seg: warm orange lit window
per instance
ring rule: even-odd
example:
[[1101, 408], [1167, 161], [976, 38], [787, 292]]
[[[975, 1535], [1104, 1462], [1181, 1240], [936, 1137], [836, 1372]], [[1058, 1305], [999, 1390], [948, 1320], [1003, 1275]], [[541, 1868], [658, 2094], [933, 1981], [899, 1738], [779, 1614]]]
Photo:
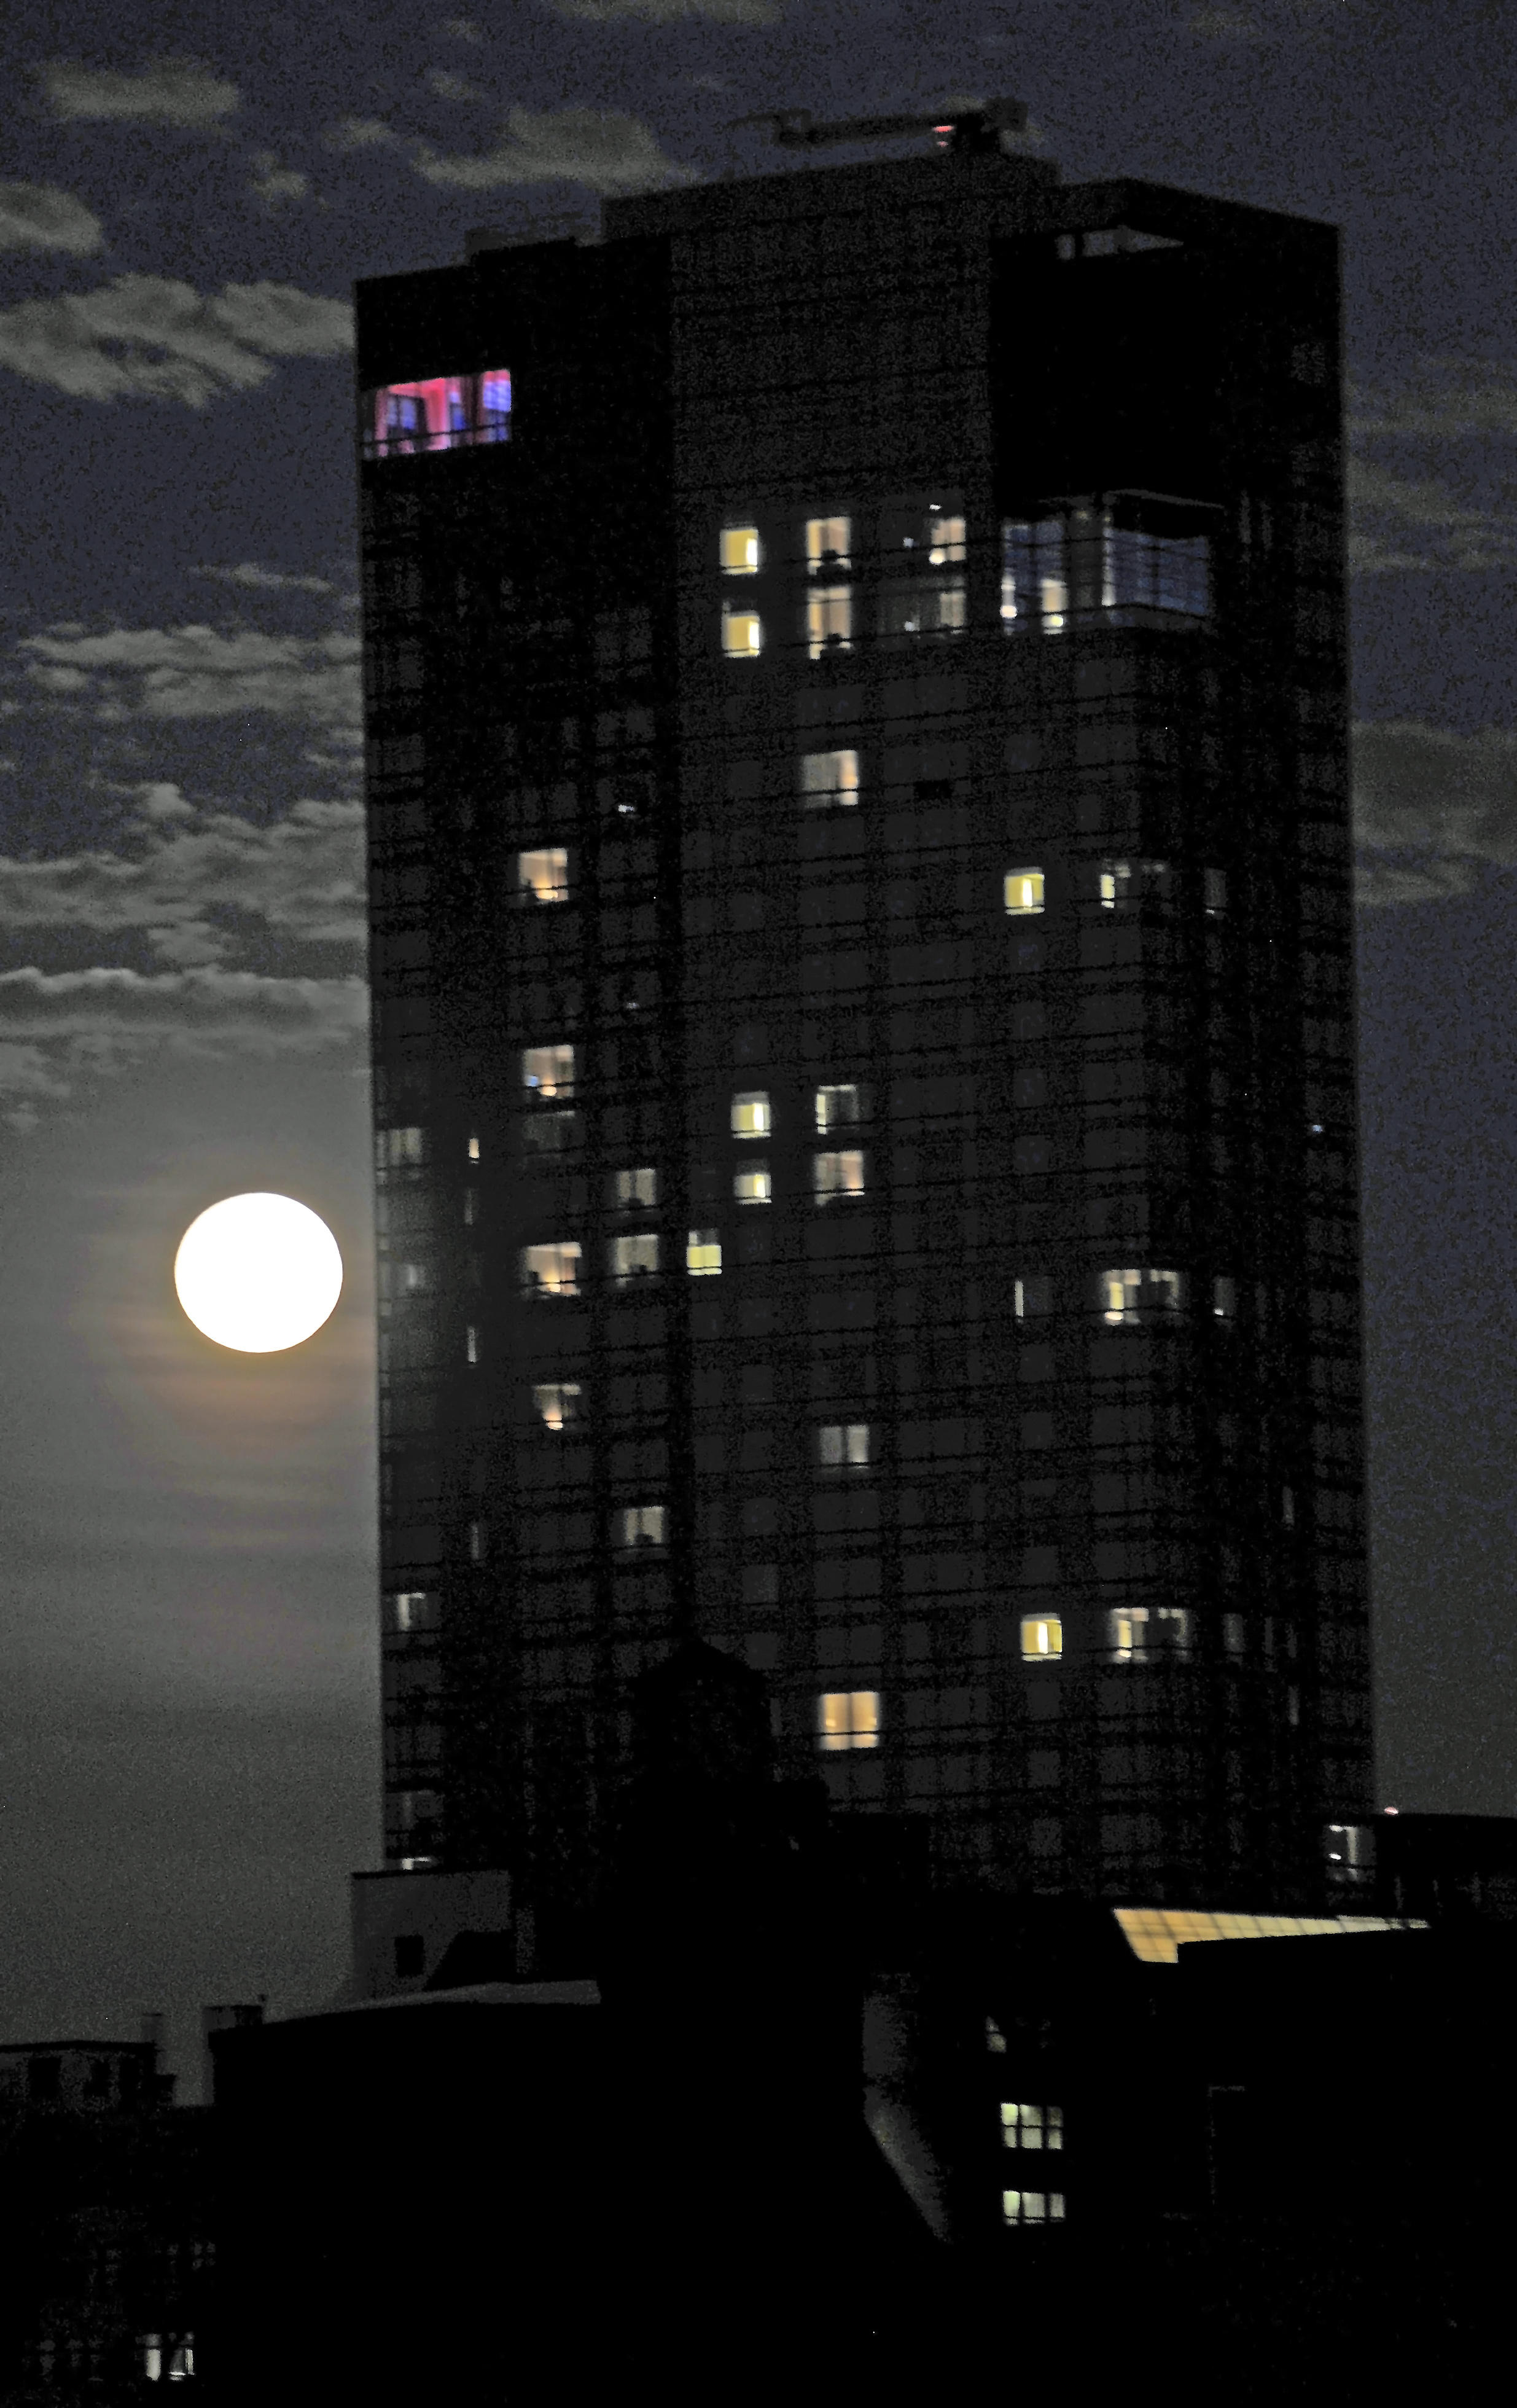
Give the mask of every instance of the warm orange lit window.
[[522, 1251], [521, 1261], [523, 1290], [530, 1296], [576, 1296], [580, 1293], [579, 1281], [581, 1249], [580, 1241], [555, 1241], [525, 1247]]
[[762, 565], [762, 545], [757, 527], [751, 525], [729, 525], [722, 529], [719, 541], [720, 565], [726, 575], [745, 575], [757, 573]]
[[572, 1044], [558, 1043], [523, 1049], [522, 1056], [522, 1085], [537, 1096], [567, 1098], [575, 1093], [575, 1050]]
[[568, 855], [565, 848], [548, 848], [518, 853], [518, 888], [522, 896], [537, 903], [557, 903], [568, 899]]
[[535, 1407], [545, 1427], [556, 1433], [580, 1419], [582, 1393], [580, 1383], [555, 1383], [534, 1385], [533, 1393]]
[[880, 1698], [878, 1691], [823, 1693], [818, 1703], [818, 1745], [824, 1752], [877, 1748], [879, 1743]]
[[763, 648], [763, 631], [760, 617], [751, 608], [726, 603], [723, 607], [722, 633], [723, 652], [731, 657], [756, 657]]

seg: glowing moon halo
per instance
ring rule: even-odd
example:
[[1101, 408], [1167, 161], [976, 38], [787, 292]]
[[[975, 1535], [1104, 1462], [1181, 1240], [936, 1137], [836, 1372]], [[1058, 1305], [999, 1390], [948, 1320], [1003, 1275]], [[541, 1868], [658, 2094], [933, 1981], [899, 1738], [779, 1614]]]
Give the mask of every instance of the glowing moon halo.
[[267, 1193], [250, 1193], [224, 1198], [200, 1214], [183, 1234], [173, 1267], [176, 1289], [186, 1316], [203, 1334], [222, 1347], [253, 1354], [282, 1351], [302, 1343], [325, 1323], [336, 1305], [343, 1285], [343, 1262], [334, 1236], [320, 1216], [292, 1197]]

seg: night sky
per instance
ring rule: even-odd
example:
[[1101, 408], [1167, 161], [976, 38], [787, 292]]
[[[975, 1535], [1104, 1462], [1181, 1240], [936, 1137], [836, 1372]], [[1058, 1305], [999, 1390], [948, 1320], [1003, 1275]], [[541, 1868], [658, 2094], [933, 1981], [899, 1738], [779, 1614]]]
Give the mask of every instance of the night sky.
[[[134, 2033], [139, 2011], [163, 2007], [193, 2096], [197, 2003], [268, 1993], [275, 2012], [319, 2002], [346, 1970], [346, 1874], [378, 1856], [371, 1289], [349, 296], [352, 278], [449, 264], [477, 223], [551, 236], [593, 222], [598, 195], [787, 164], [740, 116], [783, 106], [839, 116], [1010, 93], [1031, 106], [1030, 142], [1076, 181], [1127, 173], [1338, 222], [1345, 231], [1354, 500], [1354, 658], [1372, 1500], [1381, 1799], [1410, 1809], [1514, 1811], [1511, 1644], [1514, 1045], [1510, 1019], [1517, 866], [1517, 265], [1509, 234], [1517, 153], [1517, 54], [1489, 5], [1271, 0], [1235, 7], [961, 0], [515, 0], [455, 20], [411, 9], [113, 5], [9, 16], [7, 156], [0, 165], [0, 377], [8, 437], [0, 702], [0, 1112], [4, 1112], [0, 1655], [0, 2039]], [[177, 1239], [206, 1203], [248, 1186], [288, 1191], [330, 1220], [350, 1268], [337, 1315], [306, 1348], [260, 1361], [198, 1340], [171, 1292]]]

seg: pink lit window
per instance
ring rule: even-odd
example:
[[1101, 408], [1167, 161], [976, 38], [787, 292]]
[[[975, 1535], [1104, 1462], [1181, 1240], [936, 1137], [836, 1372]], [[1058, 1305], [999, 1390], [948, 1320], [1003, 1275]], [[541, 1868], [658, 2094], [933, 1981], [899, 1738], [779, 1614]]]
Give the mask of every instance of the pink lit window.
[[382, 458], [435, 451], [446, 451], [507, 440], [510, 434], [511, 381], [509, 372], [499, 368], [474, 375], [439, 377], [377, 389], [365, 395], [365, 447], [366, 456]]

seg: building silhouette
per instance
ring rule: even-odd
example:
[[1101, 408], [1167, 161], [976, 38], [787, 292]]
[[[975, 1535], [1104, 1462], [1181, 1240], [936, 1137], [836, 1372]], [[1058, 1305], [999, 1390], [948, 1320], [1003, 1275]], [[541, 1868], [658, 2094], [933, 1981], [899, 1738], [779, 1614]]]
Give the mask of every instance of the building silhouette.
[[1371, 1780], [1362, 1469], [1338, 249], [1331, 228], [1133, 180], [1074, 186], [966, 118], [936, 153], [759, 177], [607, 204], [602, 240], [515, 246], [481, 234], [464, 265], [362, 284], [358, 318], [379, 1237], [386, 1864], [393, 1873], [508, 1874], [525, 1933], [518, 1971], [576, 1971], [635, 1753], [633, 1684], [697, 1641], [764, 1674], [780, 1778], [824, 1783], [836, 1822], [923, 1860], [929, 1889], [1306, 1912], [1359, 1884]]

